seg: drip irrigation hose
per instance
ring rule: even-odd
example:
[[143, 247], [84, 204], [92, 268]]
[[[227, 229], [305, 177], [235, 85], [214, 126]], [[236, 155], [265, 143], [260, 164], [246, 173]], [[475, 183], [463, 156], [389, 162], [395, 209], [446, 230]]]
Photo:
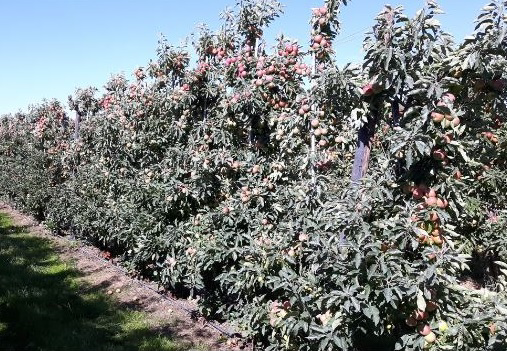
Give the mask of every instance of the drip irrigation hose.
[[[94, 259], [99, 259], [104, 262], [108, 263], [109, 267], [128, 276], [131, 280], [135, 282], [140, 286], [153, 292], [161, 298], [177, 309], [186, 313], [192, 316], [196, 316], [196, 311], [186, 307], [177, 300], [166, 295], [157, 290], [140, 280], [130, 277], [128, 271], [122, 267], [115, 264], [109, 260], [89, 253], [83, 248], [90, 247], [83, 242], [72, 235], [62, 237], [66, 240], [78, 246], [76, 249], [89, 258]], [[240, 333], [234, 333], [208, 320], [204, 319], [204, 325], [208, 326], [226, 336], [230, 338], [241, 338]], [[197, 317], [204, 317], [198, 313]]]

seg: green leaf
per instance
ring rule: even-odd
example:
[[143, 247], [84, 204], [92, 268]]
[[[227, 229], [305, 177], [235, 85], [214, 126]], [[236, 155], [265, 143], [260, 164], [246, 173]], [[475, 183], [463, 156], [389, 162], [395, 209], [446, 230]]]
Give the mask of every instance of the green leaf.
[[426, 301], [425, 301], [423, 292], [420, 290], [418, 291], [417, 300], [417, 306], [419, 310], [424, 311], [426, 310]]

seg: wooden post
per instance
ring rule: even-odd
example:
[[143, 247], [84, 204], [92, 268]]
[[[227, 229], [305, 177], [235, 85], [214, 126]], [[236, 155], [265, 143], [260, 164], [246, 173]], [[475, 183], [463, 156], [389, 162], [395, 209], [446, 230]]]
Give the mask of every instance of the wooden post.
[[[312, 184], [314, 184], [315, 186], [316, 180], [315, 168], [316, 146], [316, 140], [313, 128], [312, 128], [310, 124], [311, 144], [311, 170]], [[316, 56], [314, 51], [312, 54], [312, 77], [314, 77], [316, 73]], [[313, 118], [316, 118], [316, 106], [314, 102], [311, 107], [311, 109], [314, 115]], [[313, 78], [312, 81], [312, 90], [316, 85], [315, 81]]]
[[393, 101], [391, 107], [392, 105], [392, 126], [394, 127], [399, 125], [400, 113], [400, 104], [398, 100], [397, 99]]
[[79, 138], [80, 125], [81, 119], [81, 115], [77, 108], [73, 111], [75, 112], [74, 124], [75, 128], [74, 133], [74, 140], [78, 140]]
[[368, 122], [359, 129], [358, 136], [357, 147], [355, 155], [351, 178], [352, 182], [356, 183], [360, 181], [362, 177], [366, 174], [368, 167], [373, 140], [375, 133], [376, 126], [378, 122], [379, 117], [379, 113], [378, 109], [375, 105], [373, 108], [372, 114], [368, 120]]
[[[379, 121], [379, 104], [372, 104], [372, 114], [367, 123], [359, 129], [358, 136], [357, 147], [353, 166], [351, 179], [353, 183], [358, 183], [367, 172], [373, 141], [375, 135], [376, 127]], [[399, 102], [395, 100], [391, 103], [392, 113], [392, 126], [398, 126], [400, 118], [400, 107]]]
[[[250, 118], [249, 135], [249, 140], [250, 146], [254, 145], [254, 141], [255, 137], [254, 132], [254, 124], [257, 122], [257, 118], [254, 119], [255, 115]], [[256, 37], [253, 42], [253, 54], [255, 59], [259, 58], [258, 57], [258, 41]]]

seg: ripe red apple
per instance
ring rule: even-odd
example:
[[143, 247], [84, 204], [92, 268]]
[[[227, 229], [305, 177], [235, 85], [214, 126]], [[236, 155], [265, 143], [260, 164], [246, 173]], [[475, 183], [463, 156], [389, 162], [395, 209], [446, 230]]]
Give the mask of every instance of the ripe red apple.
[[436, 123], [440, 123], [445, 117], [443, 114], [436, 112], [432, 112], [431, 115], [432, 120]]
[[431, 327], [427, 324], [419, 324], [417, 328], [419, 333], [424, 336], [425, 336], [431, 333]]
[[429, 315], [426, 311], [416, 310], [413, 313], [414, 318], [419, 321], [424, 320], [426, 320], [429, 316]]
[[489, 330], [491, 335], [495, 335], [497, 330], [497, 327], [495, 323], [491, 323], [488, 327]]
[[250, 199], [250, 197], [246, 195], [242, 195], [241, 197], [241, 201], [244, 203], [248, 202]]
[[417, 325], [417, 321], [413, 316], [409, 316], [411, 317], [408, 317], [405, 321], [406, 324], [411, 327], [415, 327]]
[[419, 199], [423, 198], [424, 194], [424, 190], [419, 187], [415, 187], [412, 192], [412, 195], [414, 199]]
[[437, 236], [439, 237], [433, 237], [433, 243], [438, 246], [444, 245], [443, 244], [443, 240], [441, 236]]
[[453, 141], [453, 136], [450, 134], [447, 134], [443, 135], [439, 141], [440, 143], [447, 144], [451, 143], [452, 139]]
[[454, 102], [456, 98], [454, 94], [450, 93], [445, 93], [443, 96], [443, 98], [447, 99], [452, 103]]
[[446, 205], [443, 199], [439, 198], [437, 198], [436, 205], [438, 207], [444, 209], [442, 208], [446, 208]]
[[373, 85], [369, 83], [364, 86], [363, 86], [362, 90], [362, 94], [365, 96], [370, 96], [374, 94], [374, 92]]
[[436, 228], [431, 231], [431, 235], [434, 237], [438, 237], [441, 236], [442, 232], [442, 229], [440, 228]]
[[430, 215], [429, 220], [430, 218], [430, 221], [434, 222], [438, 222], [439, 220], [438, 214], [435, 212], [431, 212]]
[[436, 302], [432, 301], [428, 301], [426, 305], [426, 309], [428, 312], [432, 312], [436, 310], [438, 308], [438, 304]]
[[437, 149], [433, 151], [432, 155], [435, 160], [437, 160], [441, 161], [447, 158], [446, 152], [445, 151], [440, 149]]
[[425, 202], [421, 203], [419, 203], [415, 208], [416, 210], [421, 211], [425, 209], [426, 207], [427, 209], [427, 206]]
[[308, 240], [309, 238], [309, 236], [305, 233], [300, 233], [298, 237], [299, 241], [303, 242]]
[[427, 197], [425, 201], [425, 202], [429, 207], [436, 206], [437, 204], [437, 198], [435, 197]]

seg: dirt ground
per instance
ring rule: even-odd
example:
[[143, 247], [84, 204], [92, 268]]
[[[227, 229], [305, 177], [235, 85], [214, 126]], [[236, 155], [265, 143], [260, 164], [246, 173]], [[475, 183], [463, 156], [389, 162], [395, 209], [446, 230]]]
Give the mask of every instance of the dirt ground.
[[23, 214], [4, 203], [0, 203], [0, 211], [9, 215], [15, 224], [24, 228], [33, 235], [50, 240], [63, 261], [70, 262], [83, 274], [81, 278], [89, 288], [101, 290], [115, 299], [123, 306], [147, 313], [154, 331], [169, 335], [192, 343], [200, 350], [220, 351], [224, 350], [237, 350], [245, 346], [244, 342], [236, 338], [229, 337], [220, 331], [224, 331], [230, 335], [234, 335], [234, 330], [228, 325], [207, 321], [198, 315], [195, 303], [185, 299], [176, 299], [170, 296], [162, 294], [158, 289], [156, 284], [131, 278], [112, 262], [102, 258], [100, 249], [89, 246], [84, 246], [68, 238], [51, 235], [47, 229], [32, 218]]

